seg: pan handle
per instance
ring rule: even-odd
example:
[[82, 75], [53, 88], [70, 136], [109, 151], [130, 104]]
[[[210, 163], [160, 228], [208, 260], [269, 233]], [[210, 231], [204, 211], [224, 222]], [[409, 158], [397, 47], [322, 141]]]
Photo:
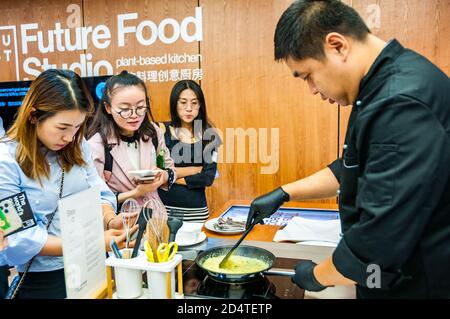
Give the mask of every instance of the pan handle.
[[263, 272], [263, 274], [268, 275], [288, 276], [292, 276], [295, 275], [295, 271], [291, 269], [276, 268], [272, 268]]

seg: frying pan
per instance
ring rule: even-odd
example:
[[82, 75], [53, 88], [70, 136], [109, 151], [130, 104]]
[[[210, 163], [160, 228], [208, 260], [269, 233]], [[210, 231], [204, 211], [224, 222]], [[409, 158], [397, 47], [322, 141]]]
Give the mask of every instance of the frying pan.
[[205, 271], [212, 279], [223, 282], [232, 283], [242, 283], [251, 281], [259, 278], [262, 274], [290, 276], [294, 275], [294, 271], [286, 270], [269, 270], [272, 266], [275, 260], [274, 254], [264, 249], [258, 247], [243, 245], [237, 247], [233, 254], [239, 256], [243, 256], [251, 258], [255, 258], [263, 261], [267, 264], [266, 268], [256, 272], [231, 273], [225, 273], [212, 271], [204, 267], [203, 265], [206, 260], [213, 257], [222, 256], [226, 255], [233, 245], [227, 245], [212, 248], [199, 253], [195, 261], [198, 267]]

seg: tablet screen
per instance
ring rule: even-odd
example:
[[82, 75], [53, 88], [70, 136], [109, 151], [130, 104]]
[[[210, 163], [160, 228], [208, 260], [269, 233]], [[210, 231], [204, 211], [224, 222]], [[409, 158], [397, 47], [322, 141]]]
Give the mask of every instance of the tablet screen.
[[[264, 224], [271, 225], [285, 226], [292, 218], [297, 216], [300, 217], [321, 220], [339, 219], [339, 214], [337, 210], [310, 209], [306, 208], [281, 208], [271, 216], [263, 220]], [[245, 206], [238, 205], [234, 206], [230, 206], [220, 217], [229, 217], [235, 220], [245, 221], [247, 218], [250, 206]]]

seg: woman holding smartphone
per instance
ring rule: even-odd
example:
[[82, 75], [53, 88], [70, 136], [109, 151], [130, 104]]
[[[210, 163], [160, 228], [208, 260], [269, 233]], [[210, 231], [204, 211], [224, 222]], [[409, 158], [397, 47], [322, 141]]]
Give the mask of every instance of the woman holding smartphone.
[[[116, 195], [119, 205], [129, 198], [136, 199], [141, 205], [150, 199], [161, 201], [157, 192], [159, 188], [167, 190], [175, 180], [174, 164], [165, 145], [163, 136], [157, 125], [153, 123], [149, 100], [144, 82], [136, 76], [124, 71], [119, 74], [111, 77], [106, 82], [101, 101], [96, 112], [93, 122], [88, 131], [88, 142], [91, 147], [96, 168], [107, 184]], [[159, 170], [152, 180], [143, 181], [135, 178], [130, 172], [137, 170], [151, 170]], [[165, 170], [157, 169], [156, 162], [156, 155], [164, 149]]]

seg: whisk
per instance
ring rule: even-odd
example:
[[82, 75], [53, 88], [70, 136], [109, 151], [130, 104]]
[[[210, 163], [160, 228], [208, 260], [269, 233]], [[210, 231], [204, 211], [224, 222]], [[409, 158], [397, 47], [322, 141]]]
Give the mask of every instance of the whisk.
[[154, 232], [159, 244], [167, 241], [165, 237], [165, 231], [167, 227], [167, 212], [165, 207], [162, 202], [154, 198], [152, 198], [145, 202], [143, 206], [145, 208], [150, 208], [152, 211], [151, 217], [148, 221], [150, 228], [150, 230]]
[[129, 215], [137, 212], [138, 214], [140, 210], [140, 206], [138, 202], [134, 199], [133, 198], [129, 198], [123, 202], [120, 212], [122, 214], [120, 214], [125, 232], [126, 236], [126, 243], [125, 243], [127, 250], [129, 245], [130, 237], [130, 232], [136, 222], [137, 218], [133, 218]]

